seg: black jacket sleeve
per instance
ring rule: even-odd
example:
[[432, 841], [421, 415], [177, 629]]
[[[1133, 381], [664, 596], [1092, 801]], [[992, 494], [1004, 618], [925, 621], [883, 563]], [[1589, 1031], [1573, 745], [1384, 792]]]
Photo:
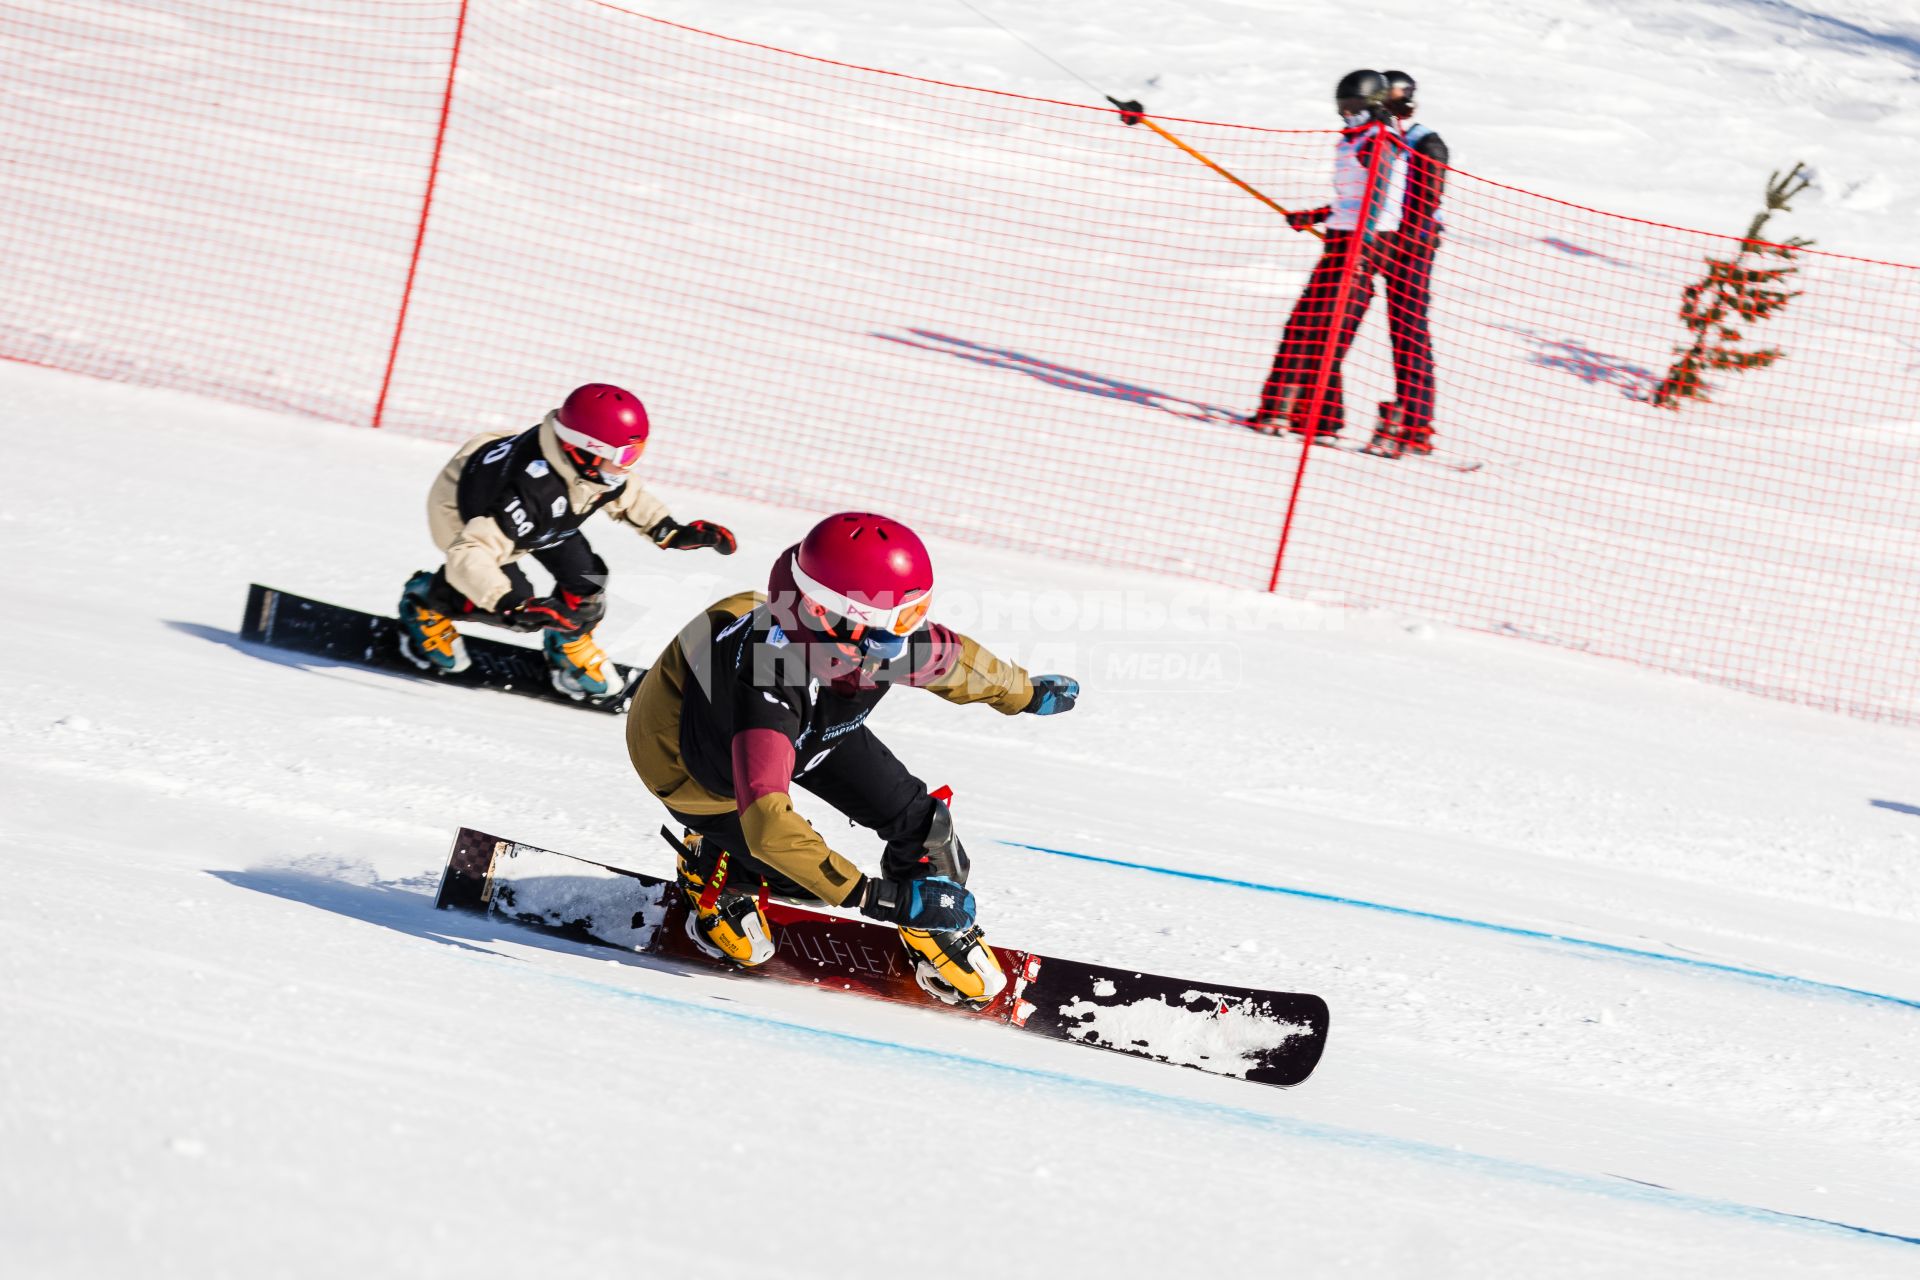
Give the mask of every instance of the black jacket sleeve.
[[1437, 229], [1435, 219], [1444, 189], [1446, 169], [1450, 161], [1450, 152], [1438, 133], [1429, 133], [1420, 140], [1409, 159], [1406, 193], [1401, 222], [1402, 229], [1420, 235], [1432, 235]]

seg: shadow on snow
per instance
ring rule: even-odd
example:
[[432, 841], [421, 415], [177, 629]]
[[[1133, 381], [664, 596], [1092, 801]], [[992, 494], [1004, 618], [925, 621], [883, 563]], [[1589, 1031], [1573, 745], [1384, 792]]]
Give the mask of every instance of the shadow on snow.
[[870, 336], [904, 346], [948, 355], [983, 367], [1008, 370], [1028, 376], [1047, 385], [1166, 412], [1183, 420], [1238, 425], [1239, 413], [1226, 408], [1049, 361], [1011, 349], [996, 347], [924, 329], [910, 328], [905, 336], [875, 331]]
[[255, 659], [336, 679], [344, 678], [330, 673], [331, 668], [352, 670], [390, 678], [409, 685], [430, 681], [431, 677], [379, 667], [354, 661], [304, 653], [247, 641], [238, 632], [194, 622], [166, 619], [164, 625], [181, 634], [220, 645]]
[[436, 909], [434, 903], [440, 877], [427, 875], [396, 881], [376, 880], [369, 883], [290, 867], [265, 866], [239, 870], [207, 870], [207, 874], [229, 885], [297, 903], [441, 945], [504, 959], [519, 959], [483, 944], [503, 940], [683, 976], [694, 976], [685, 965], [584, 940], [584, 936], [564, 927], [550, 928]]

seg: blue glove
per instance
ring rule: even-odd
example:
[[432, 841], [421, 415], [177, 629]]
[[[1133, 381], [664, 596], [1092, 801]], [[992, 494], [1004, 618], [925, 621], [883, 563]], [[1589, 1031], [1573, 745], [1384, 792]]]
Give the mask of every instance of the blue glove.
[[943, 932], [955, 932], [968, 928], [974, 922], [976, 906], [974, 896], [959, 883], [944, 876], [932, 876], [909, 880], [884, 879], [869, 876], [864, 878], [845, 904], [854, 907], [869, 918], [914, 929]]
[[1033, 692], [1029, 702], [1022, 710], [1026, 713], [1041, 715], [1051, 715], [1071, 710], [1075, 705], [1080, 689], [1077, 681], [1067, 676], [1056, 674], [1045, 674], [1032, 677]]

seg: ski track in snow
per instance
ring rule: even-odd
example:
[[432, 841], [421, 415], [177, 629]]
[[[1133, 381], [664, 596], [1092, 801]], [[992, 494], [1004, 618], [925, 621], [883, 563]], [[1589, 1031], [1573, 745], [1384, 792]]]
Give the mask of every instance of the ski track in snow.
[[[1633, 1200], [1720, 1217], [1873, 1237], [1901, 1244], [1920, 1246], [1920, 1236], [1878, 1231], [1843, 1222], [1774, 1211], [1763, 1207], [1718, 1201], [1616, 1175], [1595, 1176], [1492, 1158], [1451, 1148], [1405, 1140], [1373, 1132], [1306, 1123], [1275, 1113], [1198, 1100], [1167, 1092], [947, 1050], [941, 1050], [728, 1009], [640, 993], [622, 987], [579, 979], [567, 980], [621, 999], [636, 1000], [697, 1016], [711, 1016], [782, 1030], [801, 1041], [820, 1041], [953, 1064], [990, 1073], [1005, 1073], [1074, 1091], [1088, 1091], [1127, 1105], [1165, 1107], [1194, 1114], [1210, 1122], [1251, 1127], [1306, 1140], [1364, 1150], [1378, 1150], [1493, 1176], [1606, 1197]], [[1245, 1048], [1265, 1047], [1246, 1039]]]
[[1595, 951], [1631, 960], [1680, 965], [1709, 973], [1754, 979], [1807, 991], [1892, 1004], [1920, 1010], [1919, 1000], [1822, 982], [1817, 980], [1543, 931], [1285, 886], [1248, 881], [1133, 862], [1018, 842], [1000, 841], [1006, 845], [1048, 855], [1216, 885], [1282, 895], [1428, 921], [1484, 930], [1512, 937]]

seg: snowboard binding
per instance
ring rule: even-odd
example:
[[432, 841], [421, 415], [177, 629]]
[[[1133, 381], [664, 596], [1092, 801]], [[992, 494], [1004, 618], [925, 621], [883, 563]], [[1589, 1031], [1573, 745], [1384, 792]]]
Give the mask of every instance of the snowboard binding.
[[434, 609], [428, 602], [433, 576], [429, 571], [418, 571], [407, 581], [399, 606], [398, 648], [402, 656], [422, 670], [442, 675], [463, 673], [472, 665], [465, 643], [450, 618]]
[[678, 851], [677, 880], [689, 906], [685, 929], [689, 939], [705, 956], [749, 968], [765, 963], [776, 953], [765, 909], [768, 889], [763, 881], [757, 894], [729, 885], [729, 854], [722, 848], [709, 853], [701, 835], [688, 831], [684, 840], [676, 840], [665, 827], [661, 832]]
[[1007, 987], [1007, 976], [992, 948], [985, 942], [981, 929], [977, 925], [955, 932], [918, 930], [900, 926], [898, 932], [913, 964], [916, 983], [928, 994], [942, 1003], [979, 1009], [987, 1006]]
[[543, 649], [554, 689], [577, 701], [601, 699], [614, 691], [619, 676], [610, 673], [611, 664], [595, 640], [591, 630], [572, 635], [548, 629], [543, 638]]

